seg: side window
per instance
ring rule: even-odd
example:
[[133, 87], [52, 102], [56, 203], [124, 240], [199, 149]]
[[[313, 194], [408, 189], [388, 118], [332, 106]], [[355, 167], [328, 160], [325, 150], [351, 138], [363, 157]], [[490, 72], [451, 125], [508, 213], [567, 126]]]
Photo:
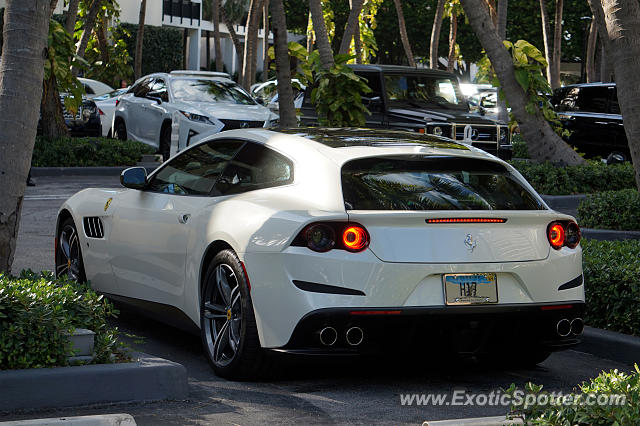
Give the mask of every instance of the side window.
[[159, 78], [152, 83], [148, 96], [155, 96], [161, 98], [163, 102], [169, 102], [167, 88], [165, 81]]
[[186, 151], [173, 159], [157, 173], [153, 177], [147, 188], [149, 191], [160, 192], [178, 195], [220, 195], [212, 192], [214, 185], [230, 159], [239, 151], [244, 142], [229, 140], [215, 140], [195, 147]]
[[85, 93], [88, 95], [94, 95], [95, 93], [95, 92], [89, 85], [85, 84], [84, 85]]
[[227, 167], [216, 185], [217, 191], [223, 195], [235, 194], [249, 191], [288, 184], [293, 181], [293, 163], [285, 157], [262, 145], [251, 143], [247, 143], [233, 160], [229, 162]]
[[561, 111], [573, 111], [578, 110], [577, 105], [577, 100], [581, 89], [577, 87], [573, 87], [568, 90], [564, 89], [559, 89], [558, 98], [554, 97], [554, 103], [556, 102], [555, 99], [557, 99], [556, 109], [556, 110]]
[[611, 86], [613, 87], [609, 87], [610, 99], [610, 113], [613, 114], [621, 114], [617, 96], [617, 90], [615, 86]]
[[363, 94], [362, 97], [363, 100], [369, 109], [373, 111], [378, 111], [382, 110], [382, 104], [384, 97], [380, 74], [374, 73], [355, 73], [360, 77], [364, 78], [367, 84], [372, 90], [370, 93]]
[[147, 78], [132, 88], [133, 93], [135, 97], [145, 97], [149, 92], [151, 88], [151, 85], [154, 79], [150, 78]]
[[578, 102], [578, 107], [580, 111], [588, 112], [605, 113], [607, 112], [607, 102], [609, 94], [607, 87], [585, 87], [581, 90]]

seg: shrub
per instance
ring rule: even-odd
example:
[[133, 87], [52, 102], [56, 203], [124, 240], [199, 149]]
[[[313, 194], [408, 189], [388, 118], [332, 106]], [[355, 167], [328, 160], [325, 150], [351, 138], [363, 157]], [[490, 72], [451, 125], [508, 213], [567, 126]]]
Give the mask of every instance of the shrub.
[[[183, 31], [176, 29], [145, 25], [144, 30], [143, 45], [142, 76], [157, 72], [167, 72], [182, 69], [184, 53], [183, 46]], [[132, 57], [132, 63], [135, 63], [136, 41], [138, 28], [138, 24], [132, 24], [122, 23], [114, 36], [114, 40], [123, 39], [126, 44], [126, 49]]]
[[62, 138], [51, 140], [37, 136], [32, 159], [32, 167], [77, 167], [100, 166], [124, 166], [135, 165], [140, 159], [143, 154], [149, 154], [155, 152], [154, 148], [142, 143], [133, 141], [121, 141], [116, 139], [98, 138]]
[[[525, 424], [548, 425], [593, 425], [597, 424], [616, 425], [625, 425], [640, 424], [640, 369], [635, 364], [635, 371], [629, 374], [615, 370], [607, 372], [601, 372], [599, 376], [581, 384], [570, 394], [560, 395], [543, 391], [543, 386], [529, 383], [525, 386], [522, 399], [512, 398], [513, 403], [511, 407], [511, 415], [524, 417]], [[516, 388], [513, 384], [506, 392], [515, 396]]]
[[586, 309], [585, 321], [590, 326], [607, 329], [623, 333], [640, 335], [640, 240], [609, 241], [583, 240], [581, 244], [583, 248], [583, 267], [585, 279]]
[[530, 157], [528, 152], [528, 148], [526, 143], [520, 134], [514, 134], [512, 137], [513, 157], [520, 159], [529, 159]]
[[548, 163], [539, 164], [526, 161], [513, 160], [511, 163], [539, 193], [550, 195], [562, 195], [582, 193], [591, 193], [609, 190], [617, 190], [636, 187], [635, 183], [633, 167], [631, 163], [608, 165], [598, 161], [588, 161], [585, 165], [558, 167]]
[[587, 196], [578, 206], [578, 216], [580, 220], [581, 226], [591, 228], [625, 230], [640, 230], [640, 193], [635, 189], [627, 189], [618, 191], [606, 191]]
[[67, 335], [75, 328], [86, 328], [95, 331], [94, 363], [110, 362], [116, 343], [117, 331], [107, 325], [106, 320], [117, 313], [112, 305], [85, 285], [63, 279], [54, 279], [52, 274], [46, 273], [39, 275], [27, 270], [18, 278], [0, 274], [0, 369], [14, 369], [37, 368], [67, 365], [67, 357], [71, 351], [71, 345]]

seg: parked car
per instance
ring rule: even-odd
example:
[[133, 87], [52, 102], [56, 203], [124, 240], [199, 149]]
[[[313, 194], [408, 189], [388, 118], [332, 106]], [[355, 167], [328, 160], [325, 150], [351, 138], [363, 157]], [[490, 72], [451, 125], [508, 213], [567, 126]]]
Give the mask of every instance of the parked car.
[[172, 124], [176, 125], [178, 133], [177, 150], [183, 149], [191, 144], [191, 140], [198, 135], [232, 129], [255, 127], [268, 127], [277, 122], [278, 116], [265, 107], [257, 103], [247, 92], [228, 77], [226, 73], [186, 71], [176, 71], [169, 73], [159, 73], [146, 76], [138, 80], [117, 102], [114, 116], [113, 127], [116, 136], [121, 140], [130, 139], [146, 143], [158, 149], [165, 159], [169, 158], [171, 144]]
[[[277, 91], [277, 80], [273, 79], [263, 83], [253, 85], [251, 91], [254, 98], [261, 104], [266, 106], [275, 113], [279, 113], [279, 95]], [[297, 110], [301, 108], [304, 97], [304, 91], [306, 90], [306, 86], [297, 79], [291, 79], [294, 98], [294, 106]]]
[[495, 89], [481, 91], [469, 97], [468, 98], [469, 105], [472, 112], [477, 112], [489, 118], [497, 119], [500, 109], [498, 102], [497, 90]]
[[626, 160], [630, 159], [630, 152], [618, 101], [615, 83], [591, 83], [565, 86], [555, 90], [551, 101], [564, 129], [568, 130], [572, 133], [566, 140], [570, 144], [588, 156], [600, 156], [605, 158], [612, 154], [622, 155]]
[[233, 378], [251, 378], [268, 367], [262, 362], [267, 351], [320, 355], [355, 355], [382, 351], [402, 353], [415, 347], [430, 353], [450, 351], [507, 358], [528, 366], [544, 360], [550, 352], [577, 345], [583, 326], [584, 292], [579, 229], [573, 217], [553, 211], [511, 165], [471, 146], [436, 136], [388, 130], [302, 128], [289, 130], [243, 129], [218, 133], [176, 155], [148, 176], [144, 167], [129, 168], [120, 175], [124, 189], [85, 189], [64, 202], [57, 217], [55, 265], [57, 275], [90, 282], [93, 288], [115, 299], [137, 303], [141, 310], [155, 308], [166, 322], [176, 325], [184, 321], [200, 333], [206, 354], [217, 375]]
[[[471, 144], [503, 159], [510, 159], [512, 155], [511, 136], [507, 124], [470, 112], [468, 103], [460, 89], [458, 79], [454, 74], [436, 70], [386, 65], [352, 65], [356, 74], [366, 79], [372, 91], [363, 98], [371, 114], [366, 119], [366, 128], [385, 128], [414, 131], [448, 137], [458, 141], [466, 140]], [[302, 106], [302, 124], [313, 125], [317, 124], [317, 114], [310, 98], [311, 89], [307, 88]]]
[[83, 84], [87, 98], [91, 99], [91, 98], [109, 93], [113, 91], [114, 89], [108, 85], [99, 81], [85, 78], [77, 78]]
[[116, 105], [119, 96], [127, 92], [130, 88], [121, 88], [100, 96], [97, 96], [92, 99], [96, 104], [100, 117], [102, 129], [102, 137], [112, 137], [112, 124]]
[[[63, 116], [67, 127], [71, 136], [78, 137], [97, 137], [101, 136], [101, 124], [99, 112], [95, 102], [89, 99], [84, 98], [75, 115], [68, 111], [65, 107], [64, 98], [70, 95], [61, 92], [60, 99], [62, 104]], [[41, 134], [41, 124], [39, 121], [38, 126], [38, 133]]]

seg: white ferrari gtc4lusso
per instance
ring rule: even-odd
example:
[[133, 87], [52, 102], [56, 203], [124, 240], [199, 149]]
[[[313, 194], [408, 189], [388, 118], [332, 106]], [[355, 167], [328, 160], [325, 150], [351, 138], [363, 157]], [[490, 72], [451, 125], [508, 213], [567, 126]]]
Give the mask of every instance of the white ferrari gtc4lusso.
[[577, 344], [583, 327], [584, 293], [579, 229], [573, 217], [551, 210], [518, 172], [507, 163], [470, 146], [435, 136], [396, 131], [316, 128], [287, 130], [243, 129], [219, 133], [173, 157], [148, 176], [144, 168], [129, 168], [121, 174], [122, 189], [85, 189], [63, 203], [57, 221], [56, 274], [90, 282], [93, 288], [109, 297], [164, 311], [163, 320], [178, 324], [169, 313], [176, 312], [199, 330], [206, 353], [217, 375], [233, 378], [248, 378], [262, 373], [269, 350], [309, 354], [353, 354], [426, 348], [429, 353], [445, 351], [478, 355], [508, 353], [511, 359], [530, 366], [544, 360], [552, 352]]

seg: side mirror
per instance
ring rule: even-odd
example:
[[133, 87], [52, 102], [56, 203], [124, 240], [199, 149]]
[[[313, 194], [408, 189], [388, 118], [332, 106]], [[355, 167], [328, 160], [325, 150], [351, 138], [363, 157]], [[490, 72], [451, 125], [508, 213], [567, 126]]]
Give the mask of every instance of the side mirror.
[[141, 190], [146, 186], [147, 178], [147, 170], [143, 167], [133, 167], [125, 170], [121, 173], [120, 178], [121, 185], [127, 188]]

